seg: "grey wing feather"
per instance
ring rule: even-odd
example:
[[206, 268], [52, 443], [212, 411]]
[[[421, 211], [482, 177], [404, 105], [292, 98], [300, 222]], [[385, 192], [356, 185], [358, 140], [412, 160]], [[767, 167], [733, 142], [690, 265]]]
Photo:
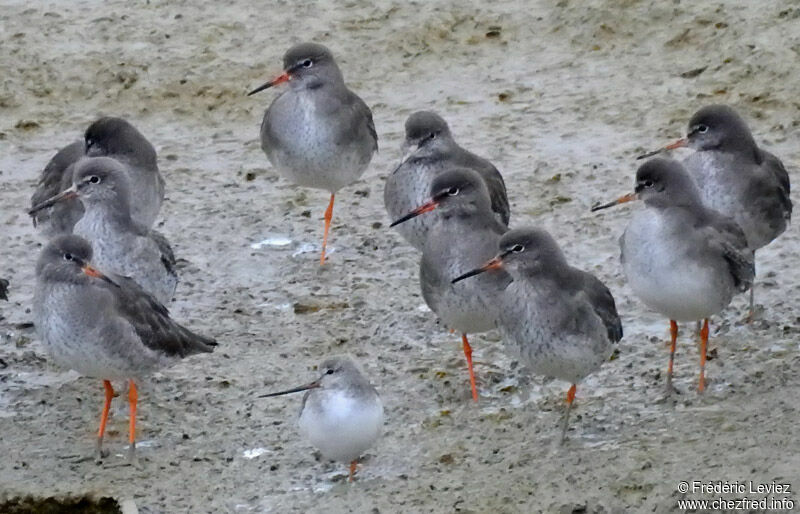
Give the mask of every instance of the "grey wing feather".
[[171, 246], [165, 236], [156, 230], [150, 230], [149, 233], [150, 238], [155, 242], [161, 254], [161, 260], [169, 273], [174, 276], [178, 276], [175, 269], [177, 261]]
[[113, 295], [117, 312], [131, 324], [144, 345], [151, 349], [173, 357], [185, 357], [193, 354], [213, 351], [213, 347], [217, 345], [215, 340], [194, 333], [172, 320], [166, 307], [138, 286], [135, 281], [127, 277], [109, 274], [109, 281], [98, 281], [99, 287], [103, 287]]
[[729, 245], [723, 244], [723, 254], [729, 266], [734, 279], [734, 283], [738, 290], [742, 292], [749, 290], [752, 286], [755, 276], [754, 257], [752, 252], [748, 249], [742, 250], [736, 249]]
[[339, 114], [347, 114], [348, 119], [341, 124], [341, 129], [338, 133], [336, 139], [338, 144], [351, 141], [354, 135], [362, 135], [365, 130], [370, 137], [372, 143], [370, 148], [373, 154], [378, 150], [377, 136], [371, 111], [364, 101], [354, 93], [348, 90], [348, 94], [338, 107], [331, 107], [331, 110], [336, 111], [338, 110]]
[[583, 275], [583, 290], [588, 297], [592, 305], [594, 311], [601, 319], [608, 332], [608, 336], [611, 341], [616, 342], [620, 341], [623, 336], [623, 327], [617, 311], [614, 298], [609, 289], [598, 279], [594, 276], [585, 272], [581, 272]]
[[358, 98], [359, 109], [364, 113], [367, 119], [367, 129], [372, 137], [374, 145], [372, 150], [377, 153], [379, 149], [378, 142], [378, 137], [376, 129], [374, 123], [372, 112], [363, 100]]
[[492, 173], [486, 174], [484, 178], [487, 184], [489, 190], [493, 212], [499, 214], [503, 223], [508, 226], [510, 219], [510, 207], [504, 181], [498, 170], [492, 165]]
[[484, 180], [490, 193], [492, 211], [499, 215], [503, 224], [508, 226], [510, 219], [510, 207], [507, 195], [506, 187], [502, 176], [496, 167], [489, 161], [460, 147], [459, 148], [457, 162], [462, 165], [478, 172]]
[[771, 173], [772, 180], [766, 181], [767, 183], [755, 185], [760, 189], [770, 189], [763, 192], [767, 198], [774, 198], [777, 202], [771, 202], [771, 209], [776, 210], [778, 212], [768, 213], [772, 218], [782, 219], [786, 221], [790, 220], [793, 207], [790, 197], [790, 182], [789, 175], [781, 160], [771, 153], [761, 150], [765, 168]]
[[708, 219], [703, 220], [708, 227], [706, 239], [711, 247], [718, 250], [728, 264], [736, 288], [743, 292], [748, 290], [752, 286], [755, 275], [754, 252], [748, 248], [747, 240], [743, 231], [739, 225], [731, 219], [715, 211], [709, 211]]
[[153, 229], [149, 229], [140, 224], [133, 222], [132, 229], [138, 236], [148, 238], [154, 242], [160, 254], [160, 260], [165, 267], [168, 274], [177, 278], [176, 266], [177, 262], [174, 253], [168, 240], [163, 234]]

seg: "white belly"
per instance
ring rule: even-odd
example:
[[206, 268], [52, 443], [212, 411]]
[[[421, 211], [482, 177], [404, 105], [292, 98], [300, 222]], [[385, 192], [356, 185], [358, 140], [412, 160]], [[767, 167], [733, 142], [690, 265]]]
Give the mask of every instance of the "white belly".
[[321, 395], [317, 398], [309, 397], [299, 419], [299, 427], [303, 435], [328, 458], [338, 461], [350, 462], [356, 459], [374, 444], [381, 434], [383, 423], [383, 409], [380, 399], [376, 396], [360, 402], [355, 398], [340, 391], [315, 390], [312, 395]]
[[[706, 318], [721, 311], [730, 303], [734, 293], [733, 280], [723, 260], [705, 263], [695, 258], [697, 254], [706, 255], [706, 248], [700, 246], [706, 243], [698, 238], [687, 240], [675, 234], [673, 228], [666, 225], [660, 216], [651, 209], [644, 209], [634, 215], [622, 238], [624, 258], [623, 268], [630, 286], [636, 295], [650, 308], [676, 321], [692, 321]], [[698, 248], [692, 248], [690, 244], [697, 244]]]

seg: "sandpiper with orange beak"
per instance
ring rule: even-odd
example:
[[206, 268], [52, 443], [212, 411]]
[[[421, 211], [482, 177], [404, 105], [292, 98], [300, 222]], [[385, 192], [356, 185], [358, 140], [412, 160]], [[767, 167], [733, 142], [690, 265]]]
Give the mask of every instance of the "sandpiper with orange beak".
[[736, 293], [747, 291], [752, 285], [755, 271], [752, 252], [748, 247], [744, 233], [736, 222], [705, 206], [693, 180], [680, 163], [671, 159], [655, 158], [642, 165], [637, 171], [634, 192], [611, 202], [593, 207], [594, 211], [641, 199], [645, 207], [635, 211], [620, 241], [623, 270], [634, 292], [648, 307], [670, 318], [671, 345], [667, 379], [668, 392], [672, 390], [672, 375], [679, 321], [703, 321], [701, 332], [699, 391], [706, 389], [705, 368], [708, 339], [708, 318], [726, 308]]
[[330, 202], [326, 211], [320, 263], [324, 265], [336, 191], [360, 179], [378, 148], [376, 132], [371, 111], [363, 100], [347, 88], [340, 70], [331, 52], [324, 46], [314, 43], [302, 43], [290, 48], [283, 57], [284, 72], [276, 78], [251, 91], [248, 95], [288, 82], [288, 90], [276, 97], [265, 113], [261, 127], [261, 146], [271, 163], [282, 176], [300, 186], [321, 189], [330, 192]]

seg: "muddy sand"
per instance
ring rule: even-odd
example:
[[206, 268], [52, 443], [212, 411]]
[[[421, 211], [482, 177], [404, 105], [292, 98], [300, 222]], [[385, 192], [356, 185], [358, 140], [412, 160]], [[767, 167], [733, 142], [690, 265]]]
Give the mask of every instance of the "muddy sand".
[[[309, 2], [87, 2], [6, 0], [0, 13], [0, 277], [10, 278], [9, 301], [0, 304], [0, 497], [109, 496], [147, 512], [671, 512], [682, 498], [713, 499], [714, 495], [679, 493], [679, 480], [787, 482], [795, 486], [788, 498], [800, 503], [799, 405], [800, 387], [798, 232], [795, 226], [758, 254], [757, 322], [745, 325], [746, 297], [740, 296], [712, 323], [709, 386], [703, 397], [696, 394], [697, 347], [690, 327], [682, 327], [676, 362], [677, 397], [664, 401], [667, 322], [634, 299], [621, 273], [617, 240], [630, 216], [628, 207], [591, 215], [590, 204], [631, 190], [638, 154], [682, 135], [691, 112], [708, 103], [731, 103], [748, 119], [759, 143], [782, 158], [798, 184], [800, 105], [800, 9], [794, 1], [649, 2], [632, 0], [412, 3], [351, 1], [339, 6]], [[24, 212], [39, 172], [56, 150], [77, 137], [99, 115], [124, 115], [154, 143], [169, 189], [157, 228], [170, 238], [181, 261], [181, 282], [171, 307], [174, 318], [221, 342], [215, 354], [193, 357], [141, 384], [139, 413], [140, 469], [124, 465], [128, 416], [124, 393], [115, 401], [106, 444], [113, 454], [99, 465], [90, 459], [102, 400], [101, 383], [52, 366], [30, 325], [35, 260], [42, 243]], [[404, 119], [419, 108], [442, 112], [460, 143], [493, 161], [505, 175], [512, 205], [512, 226], [539, 225], [556, 233], [571, 262], [602, 277], [614, 293], [626, 330], [616, 358], [581, 385], [566, 445], [557, 446], [566, 383], [526, 376], [506, 354], [496, 332], [473, 338], [481, 402], [472, 404], [459, 339], [447, 333], [424, 307], [417, 281], [418, 254], [389, 228], [381, 200], [384, 180], [399, 158]], [[332, 48], [349, 84], [373, 109], [381, 149], [363, 179], [337, 195], [329, 265], [317, 264], [326, 193], [296, 188], [276, 175], [258, 146], [258, 127], [274, 91], [247, 98], [244, 93], [278, 72], [284, 49], [300, 40], [316, 40]], [[384, 439], [365, 458], [353, 487], [343, 482], [345, 468], [318, 458], [294, 426], [301, 398], [257, 399], [255, 395], [310, 380], [323, 356], [354, 353], [382, 394], [387, 414]]]

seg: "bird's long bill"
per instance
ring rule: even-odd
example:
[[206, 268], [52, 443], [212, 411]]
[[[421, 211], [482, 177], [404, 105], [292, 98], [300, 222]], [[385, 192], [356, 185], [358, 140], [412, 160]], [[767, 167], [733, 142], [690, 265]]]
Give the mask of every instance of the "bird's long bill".
[[635, 193], [630, 193], [620, 197], [614, 201], [603, 204], [596, 204], [591, 208], [591, 212], [593, 212], [604, 209], [612, 207], [620, 204], [630, 202], [638, 199], [638, 195]]
[[27, 213], [32, 216], [37, 212], [41, 210], [52, 206], [60, 201], [61, 201], [78, 197], [77, 188], [74, 184], [73, 186], [34, 206]]
[[278, 392], [270, 393], [258, 396], [259, 398], [272, 397], [304, 391], [320, 387], [320, 382], [321, 381], [317, 380], [312, 383], [290, 389]]
[[98, 278], [112, 285], [119, 287], [119, 285], [106, 275], [101, 272], [89, 264], [88, 263], [84, 263], [81, 268], [84, 273], [88, 276]]
[[674, 142], [656, 150], [646, 153], [636, 157], [636, 160], [640, 160], [646, 158], [648, 158], [663, 152], [666, 151], [678, 148], [685, 147], [688, 145], [688, 141], [686, 138], [682, 138]]
[[276, 78], [256, 88], [248, 93], [247, 96], [250, 96], [271, 87], [276, 86], [285, 82], [289, 81], [290, 77], [289, 72], [285, 72]]
[[503, 266], [503, 255], [501, 254], [491, 260], [483, 266], [470, 271], [459, 276], [452, 280], [451, 283], [454, 284], [460, 281], [465, 279], [482, 273], [490, 270], [497, 269], [501, 269]]
[[84, 264], [82, 267], [83, 272], [87, 275], [92, 277], [99, 278], [105, 278], [105, 275], [104, 275], [99, 271], [95, 268], [88, 264]]
[[431, 200], [413, 210], [390, 224], [390, 227], [393, 227], [425, 213], [429, 212], [433, 210], [438, 206], [439, 202], [435, 200]]

